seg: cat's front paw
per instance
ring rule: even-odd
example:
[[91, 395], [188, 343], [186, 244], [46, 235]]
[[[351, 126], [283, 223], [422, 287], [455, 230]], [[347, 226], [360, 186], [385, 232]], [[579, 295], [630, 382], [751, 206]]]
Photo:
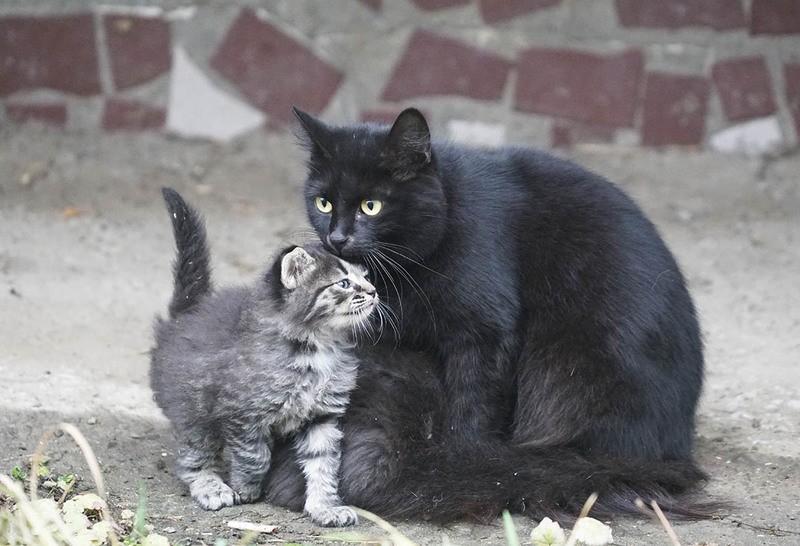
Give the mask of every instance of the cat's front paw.
[[308, 511], [309, 516], [314, 523], [320, 526], [327, 527], [341, 527], [353, 525], [358, 522], [358, 518], [356, 514], [350, 507], [342, 505]]
[[220, 480], [204, 480], [201, 482], [196, 482], [191, 486], [190, 491], [192, 497], [203, 509], [214, 511], [237, 504], [238, 496], [230, 487]]

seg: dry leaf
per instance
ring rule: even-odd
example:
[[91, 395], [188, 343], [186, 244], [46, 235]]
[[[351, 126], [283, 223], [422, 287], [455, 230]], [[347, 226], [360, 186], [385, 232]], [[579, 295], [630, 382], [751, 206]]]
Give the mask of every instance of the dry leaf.
[[62, 210], [61, 215], [62, 219], [69, 219], [84, 216], [90, 213], [85, 209], [80, 208], [76, 207], [66, 207]]

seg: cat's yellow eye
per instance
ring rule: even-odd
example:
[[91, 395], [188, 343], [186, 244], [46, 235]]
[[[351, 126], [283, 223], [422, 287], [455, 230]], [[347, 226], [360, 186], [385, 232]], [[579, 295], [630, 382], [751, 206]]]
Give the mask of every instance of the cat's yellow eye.
[[369, 216], [375, 216], [381, 211], [382, 207], [382, 202], [379, 200], [365, 200], [361, 202], [360, 207], [363, 213]]
[[329, 213], [332, 211], [333, 207], [332, 203], [325, 198], [320, 196], [315, 198], [315, 204], [318, 210], [323, 213]]

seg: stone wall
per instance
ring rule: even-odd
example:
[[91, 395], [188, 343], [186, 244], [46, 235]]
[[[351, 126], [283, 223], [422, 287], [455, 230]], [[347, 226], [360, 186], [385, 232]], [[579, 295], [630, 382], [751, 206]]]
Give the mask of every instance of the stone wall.
[[797, 147], [800, 130], [800, 0], [368, 0], [182, 1], [92, 3], [76, 0], [5, 0], [0, 6], [0, 123], [40, 122], [67, 130], [163, 131], [190, 138], [230, 139], [253, 130], [283, 131], [292, 120], [291, 105], [341, 123], [356, 120], [391, 120], [403, 107], [416, 105], [427, 114], [436, 133], [489, 146], [511, 141], [547, 147], [599, 142], [628, 146], [691, 146], [760, 154]]

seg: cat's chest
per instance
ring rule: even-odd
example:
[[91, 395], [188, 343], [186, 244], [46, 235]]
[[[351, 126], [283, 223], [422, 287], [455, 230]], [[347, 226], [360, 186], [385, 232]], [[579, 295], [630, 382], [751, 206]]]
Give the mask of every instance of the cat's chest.
[[403, 290], [397, 290], [392, 286], [384, 287], [386, 301], [396, 315], [400, 317], [400, 329], [405, 340], [423, 348], [428, 346], [431, 339], [452, 337], [453, 333], [469, 332], [474, 335], [482, 335], [488, 332], [507, 331], [514, 329], [520, 313], [518, 282], [513, 273], [513, 267], [488, 266], [482, 267], [473, 264], [469, 266], [441, 268], [442, 272], [425, 270], [415, 272], [413, 283], [408, 280]]
[[337, 351], [318, 351], [312, 354], [304, 354], [293, 357], [292, 368], [296, 371], [289, 384], [285, 385], [279, 401], [280, 405], [275, 425], [278, 433], [287, 434], [296, 430], [305, 423], [321, 415], [338, 414], [343, 413], [349, 401], [349, 394], [355, 386], [356, 378], [356, 364], [350, 356]]

